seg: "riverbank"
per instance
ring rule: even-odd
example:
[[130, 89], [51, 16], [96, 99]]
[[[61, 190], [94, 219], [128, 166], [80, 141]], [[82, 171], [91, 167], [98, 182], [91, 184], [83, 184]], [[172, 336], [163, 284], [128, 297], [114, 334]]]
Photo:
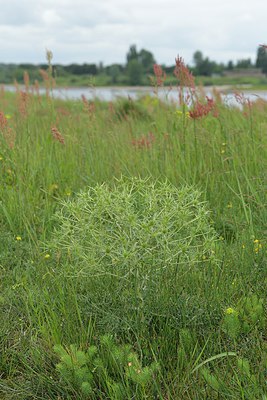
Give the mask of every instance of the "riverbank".
[[[104, 101], [114, 101], [119, 98], [127, 98], [129, 97], [134, 100], [144, 96], [154, 97], [158, 96], [160, 100], [173, 102], [179, 105], [179, 87], [175, 86], [171, 88], [169, 87], [158, 88], [156, 89], [150, 86], [128, 86], [122, 87], [118, 86], [102, 87], [93, 87], [89, 86], [83, 87], [63, 87], [55, 86], [50, 93], [55, 97], [67, 100], [79, 99], [83, 96], [91, 100], [98, 99]], [[199, 87], [196, 89], [201, 95], [205, 95], [211, 97], [215, 97], [219, 93], [224, 101], [229, 105], [238, 105], [238, 101], [236, 97], [237, 92], [244, 94], [246, 98], [253, 102], [258, 99], [267, 99], [267, 90], [253, 90], [250, 86], [246, 85], [238, 89], [229, 85], [222, 86], [215, 86]], [[26, 90], [24, 85], [17, 86], [7, 85], [1, 87], [8, 92], [14, 92], [17, 90]], [[37, 89], [33, 86], [29, 90], [36, 94], [46, 94], [47, 90], [42, 86]], [[185, 93], [187, 92], [185, 88]]]
[[[267, 77], [243, 76], [238, 77], [238, 76], [233, 77], [229, 76], [216, 76], [212, 77], [200, 76], [196, 76], [195, 81], [196, 85], [207, 86], [223, 86], [227, 85], [232, 86], [238, 88], [243, 87], [243, 85], [250, 85], [254, 88], [262, 88], [260, 87], [267, 88]], [[111, 86], [116, 85], [120, 87], [124, 87], [128, 85], [123, 79], [122, 81], [118, 80], [115, 84], [109, 77], [103, 76], [90, 76], [86, 76], [57, 77], [57, 84], [65, 86], [76, 86], [80, 87], [90, 84], [97, 87], [104, 86]], [[177, 80], [173, 74], [167, 74], [165, 82], [166, 86], [174, 86], [177, 84]], [[151, 78], [147, 76], [145, 80], [143, 78], [141, 86], [148, 86], [151, 82]]]

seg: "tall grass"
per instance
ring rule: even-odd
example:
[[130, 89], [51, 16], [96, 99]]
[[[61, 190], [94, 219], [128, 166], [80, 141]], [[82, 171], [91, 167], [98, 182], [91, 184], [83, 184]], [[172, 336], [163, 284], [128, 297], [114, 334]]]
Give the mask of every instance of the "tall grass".
[[[137, 101], [122, 99], [110, 104], [99, 102], [54, 100], [49, 89], [46, 98], [31, 94], [31, 88], [24, 91], [13, 95], [1, 91], [0, 212], [1, 244], [0, 260], [1, 282], [1, 369], [0, 392], [3, 399], [129, 399], [205, 399], [210, 398], [263, 399], [267, 396], [266, 377], [267, 360], [266, 337], [266, 151], [267, 103], [260, 101], [238, 108], [227, 107], [217, 99], [212, 109], [197, 118], [193, 112], [197, 104], [177, 109], [176, 105], [162, 102], [157, 98], [144, 97]], [[122, 175], [126, 180], [135, 177], [157, 183], [162, 189], [168, 181], [169, 188], [161, 196], [171, 196], [171, 188], [183, 191], [186, 186], [200, 194], [199, 204], [205, 202], [209, 215], [207, 222], [210, 232], [208, 238], [214, 237], [216, 262], [211, 261], [210, 254], [202, 253], [198, 268], [181, 269], [175, 279], [166, 280], [175, 263], [171, 258], [174, 249], [169, 246], [173, 237], [171, 229], [166, 243], [160, 225], [162, 214], [158, 213], [159, 248], [170, 253], [166, 262], [166, 275], [155, 276], [130, 274], [126, 286], [112, 278], [91, 282], [87, 270], [97, 260], [100, 269], [105, 267], [96, 256], [107, 242], [83, 229], [85, 212], [93, 212], [90, 197], [81, 210], [79, 201], [89, 189], [95, 191], [104, 184], [118, 197], [112, 207], [121, 202], [117, 181]], [[125, 202], [108, 228], [116, 251], [106, 265], [123, 265], [113, 260], [121, 254], [117, 239], [124, 240], [132, 256], [123, 261], [124, 275], [143, 262], [140, 247], [133, 253], [133, 242], [127, 242], [128, 226], [120, 231], [119, 218], [127, 207]], [[130, 360], [118, 356], [126, 344], [144, 381], [127, 373]], [[140, 271], [159, 259], [148, 239], [146, 253], [150, 254]], [[71, 229], [75, 212], [80, 212], [74, 236], [64, 237], [62, 227]], [[104, 335], [113, 335], [109, 356], [103, 349]], [[64, 207], [70, 207], [74, 214], [69, 213], [64, 223], [55, 215], [64, 215]], [[94, 362], [88, 355], [92, 346], [97, 356]], [[150, 294], [145, 299], [143, 289], [150, 285]], [[121, 362], [120, 367], [110, 364], [110, 358]], [[206, 99], [198, 99], [202, 108], [207, 104]], [[63, 249], [70, 250], [62, 258]], [[189, 240], [193, 240], [195, 233], [191, 232]], [[148, 190], [153, 198], [154, 188]], [[87, 369], [94, 376], [84, 374]]]

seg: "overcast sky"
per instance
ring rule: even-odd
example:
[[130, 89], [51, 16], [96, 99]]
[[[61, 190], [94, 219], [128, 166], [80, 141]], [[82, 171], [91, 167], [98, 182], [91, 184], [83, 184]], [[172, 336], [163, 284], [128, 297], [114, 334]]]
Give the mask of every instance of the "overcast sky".
[[192, 54], [199, 49], [212, 60], [225, 62], [249, 57], [255, 62], [257, 45], [267, 42], [267, 0], [123, 0], [0, 0], [0, 62], [29, 62], [36, 63], [45, 62], [45, 48], [51, 49], [54, 54], [53, 63], [97, 63], [101, 61], [106, 65], [113, 63], [125, 64], [126, 54], [131, 44], [136, 44], [138, 49], [144, 48], [152, 52], [157, 62], [173, 66], [175, 58], [178, 54], [184, 58], [187, 63], [192, 64]]

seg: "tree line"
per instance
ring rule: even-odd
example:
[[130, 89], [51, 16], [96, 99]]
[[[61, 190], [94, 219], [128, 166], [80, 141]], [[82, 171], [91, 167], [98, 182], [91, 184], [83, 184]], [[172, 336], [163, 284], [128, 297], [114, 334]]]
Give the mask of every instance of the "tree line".
[[[53, 76], [62, 78], [72, 76], [76, 77], [87, 76], [95, 77], [104, 76], [108, 78], [109, 83], [114, 84], [125, 84], [136, 85], [144, 83], [144, 78], [153, 74], [153, 67], [156, 62], [153, 53], [145, 49], [138, 50], [136, 45], [131, 45], [126, 55], [126, 60], [125, 64], [120, 64], [116, 63], [106, 66], [101, 61], [99, 64], [93, 63], [85, 63], [81, 64], [73, 63], [66, 65], [57, 64], [53, 65]], [[217, 74], [222, 75], [224, 71], [233, 71], [239, 69], [259, 68], [265, 74], [267, 74], [267, 49], [259, 45], [256, 55], [256, 60], [254, 63], [250, 58], [238, 60], [235, 64], [232, 60], [225, 64], [211, 60], [198, 49], [193, 55], [193, 65], [188, 66], [192, 73], [196, 76], [204, 76], [209, 77]], [[24, 71], [28, 72], [32, 80], [38, 80], [40, 77], [40, 69], [47, 70], [47, 64], [41, 64], [35, 65], [30, 63], [12, 64], [2, 64], [0, 66], [0, 82], [5, 83], [11, 83], [15, 80], [22, 83], [23, 79]], [[170, 66], [162, 65], [166, 74], [172, 74], [174, 69], [174, 65]]]

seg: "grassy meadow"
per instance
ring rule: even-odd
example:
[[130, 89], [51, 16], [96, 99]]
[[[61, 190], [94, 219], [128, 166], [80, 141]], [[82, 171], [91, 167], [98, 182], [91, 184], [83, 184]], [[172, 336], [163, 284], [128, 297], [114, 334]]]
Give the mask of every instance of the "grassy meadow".
[[194, 399], [267, 399], [266, 242], [267, 225], [266, 196], [267, 103], [259, 99], [252, 103], [239, 93], [240, 107], [228, 107], [222, 103], [219, 93], [214, 93], [214, 100], [192, 97], [189, 104], [185, 99], [179, 108], [176, 104], [165, 103], [154, 97], [142, 97], [137, 101], [121, 99], [111, 103], [82, 99], [78, 101], [62, 101], [54, 98], [50, 89], [45, 96], [38, 96], [38, 88], [33, 92], [26, 81], [25, 90], [12, 94], [0, 91], [0, 230], [0, 286], [1, 321], [0, 328], [0, 399], [93, 399], [137, 399], [185, 400]]

